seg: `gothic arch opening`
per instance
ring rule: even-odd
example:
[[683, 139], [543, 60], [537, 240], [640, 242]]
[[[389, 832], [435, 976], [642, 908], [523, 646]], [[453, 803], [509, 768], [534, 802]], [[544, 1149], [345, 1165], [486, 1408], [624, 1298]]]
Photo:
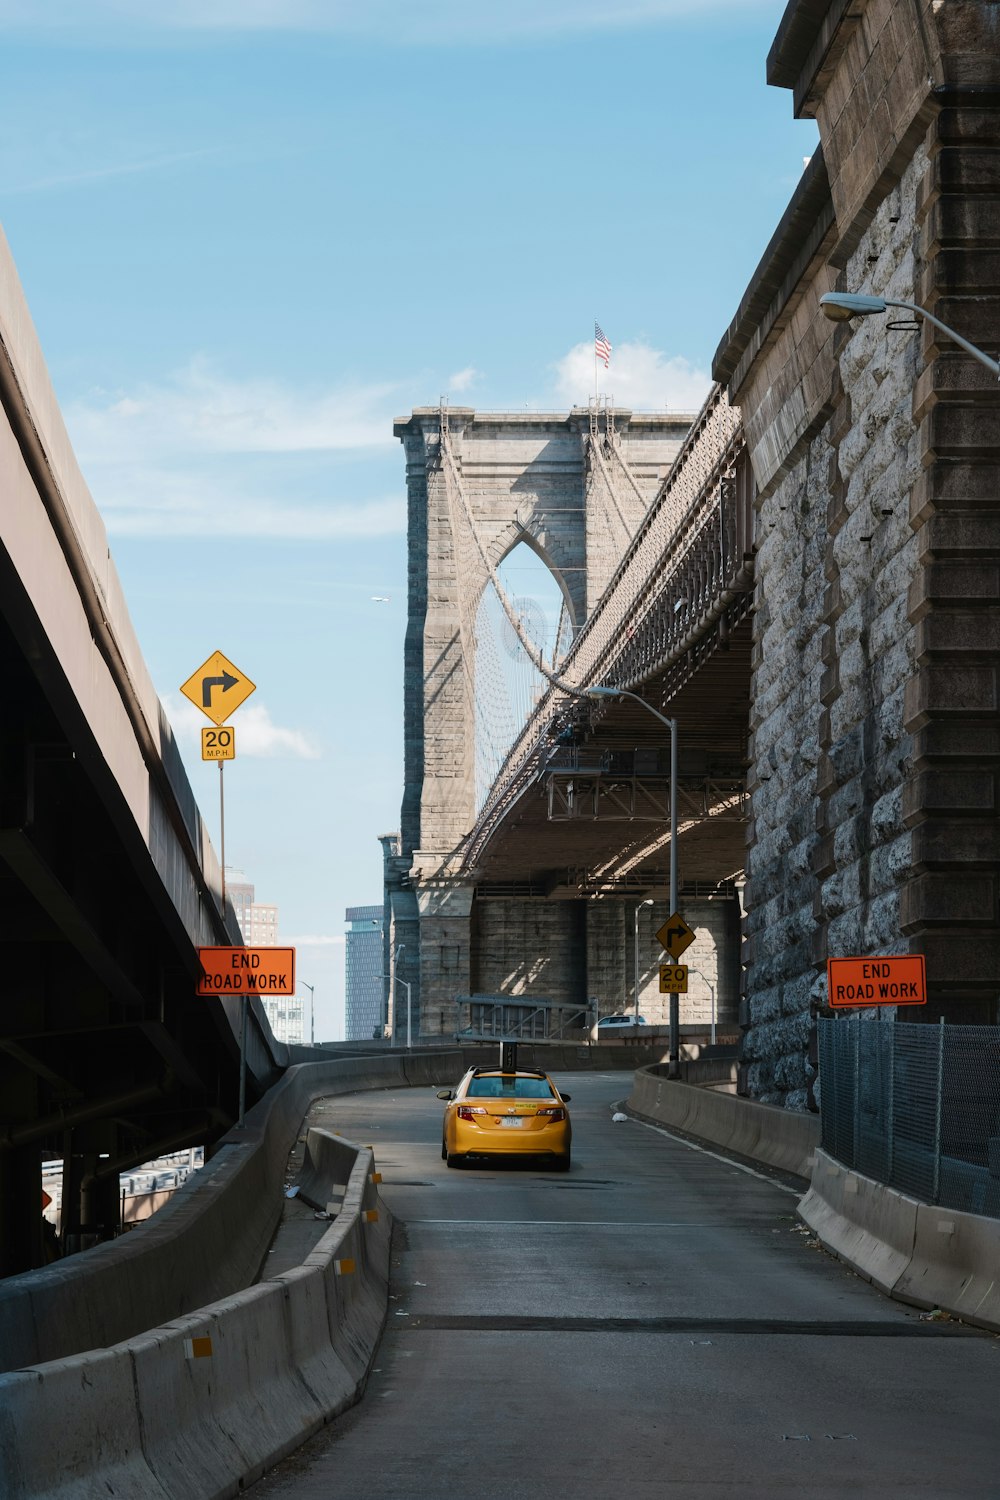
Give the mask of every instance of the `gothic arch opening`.
[[[510, 623], [492, 585], [488, 584], [481, 595], [475, 622], [475, 679], [476, 810], [480, 809], [504, 759], [547, 686], [546, 679], [531, 660]], [[573, 639], [574, 627], [568, 595], [561, 581], [530, 543], [522, 538], [506, 554], [496, 569], [504, 592], [514, 608], [521, 626], [550, 669], [555, 669]]]

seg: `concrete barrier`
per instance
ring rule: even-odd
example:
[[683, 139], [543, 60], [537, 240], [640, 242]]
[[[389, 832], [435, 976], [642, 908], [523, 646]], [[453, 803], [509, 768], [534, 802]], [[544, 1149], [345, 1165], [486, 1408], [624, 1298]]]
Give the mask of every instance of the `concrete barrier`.
[[810, 1189], [800, 1203], [799, 1212], [824, 1245], [882, 1291], [891, 1295], [912, 1257], [919, 1205], [917, 1201], [848, 1169], [818, 1148]]
[[809, 1177], [820, 1134], [819, 1117], [765, 1105], [722, 1091], [698, 1087], [665, 1077], [659, 1065], [637, 1070], [627, 1105], [630, 1112], [649, 1121], [685, 1132], [742, 1156], [762, 1162], [804, 1178]]
[[801, 1202], [798, 1211], [828, 1249], [894, 1299], [925, 1308], [939, 1308], [977, 1326], [1000, 1332], [1000, 1220], [921, 1203], [841, 1165], [824, 1151], [818, 1150], [810, 1189]]
[[[360, 1396], [385, 1318], [391, 1221], [374, 1185], [372, 1152], [322, 1132], [310, 1132], [313, 1178], [323, 1191], [323, 1164], [342, 1174], [348, 1153], [352, 1158], [341, 1212], [303, 1265], [118, 1345], [0, 1376], [0, 1492], [6, 1500], [130, 1500], [229, 1500]], [[191, 1341], [208, 1339], [210, 1353]]]
[[1000, 1333], [1000, 1220], [956, 1211], [922, 1203], [918, 1208], [912, 1258], [901, 1274], [894, 1290], [894, 1296], [921, 1307], [940, 1307], [971, 1323]]
[[[0, 1281], [0, 1370], [39, 1364], [116, 1343], [249, 1286], [258, 1277], [279, 1219], [288, 1154], [311, 1102], [321, 1096], [406, 1085], [406, 1058], [400, 1055], [353, 1058], [293, 1067], [247, 1115], [246, 1128], [223, 1136], [205, 1167], [191, 1175], [158, 1214], [125, 1236], [44, 1268]], [[429, 1082], [449, 1083], [461, 1075], [467, 1063], [458, 1049], [421, 1055], [420, 1066]]]

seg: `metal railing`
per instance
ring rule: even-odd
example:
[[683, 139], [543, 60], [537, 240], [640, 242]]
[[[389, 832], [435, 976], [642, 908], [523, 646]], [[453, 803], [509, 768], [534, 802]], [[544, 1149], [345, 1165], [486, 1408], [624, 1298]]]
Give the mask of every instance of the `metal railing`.
[[1000, 1219], [1000, 1026], [895, 1023], [865, 1018], [833, 1018], [818, 1021], [822, 1147], [843, 1164], [922, 1201]]

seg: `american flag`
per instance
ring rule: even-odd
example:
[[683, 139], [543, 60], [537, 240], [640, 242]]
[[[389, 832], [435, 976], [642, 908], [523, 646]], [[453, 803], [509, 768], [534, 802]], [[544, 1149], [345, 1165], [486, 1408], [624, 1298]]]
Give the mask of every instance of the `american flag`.
[[598, 359], [603, 359], [605, 368], [608, 368], [612, 346], [600, 326], [595, 321], [595, 353]]

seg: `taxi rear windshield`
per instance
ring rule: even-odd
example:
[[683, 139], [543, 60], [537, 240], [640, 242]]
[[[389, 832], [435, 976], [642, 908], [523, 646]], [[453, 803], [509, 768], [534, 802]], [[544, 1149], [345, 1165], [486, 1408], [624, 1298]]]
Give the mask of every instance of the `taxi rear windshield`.
[[467, 1098], [507, 1098], [524, 1099], [549, 1098], [554, 1096], [552, 1088], [547, 1079], [509, 1076], [489, 1076], [475, 1078], [470, 1081], [467, 1091]]

